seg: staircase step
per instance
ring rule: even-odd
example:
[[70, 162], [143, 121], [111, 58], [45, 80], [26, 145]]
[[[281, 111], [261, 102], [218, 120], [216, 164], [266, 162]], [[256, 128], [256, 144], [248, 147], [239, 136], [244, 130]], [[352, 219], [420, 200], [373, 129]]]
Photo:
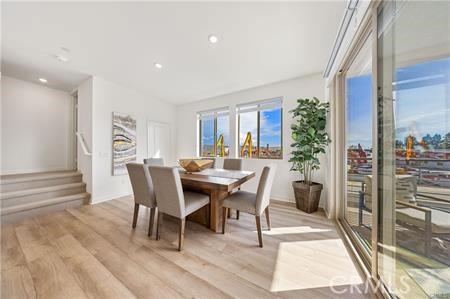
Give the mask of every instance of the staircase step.
[[77, 171], [57, 171], [53, 172], [47, 172], [26, 174], [8, 175], [4, 175], [0, 176], [1, 192], [8, 192], [20, 190], [32, 189], [44, 187], [48, 187], [57, 185], [73, 183], [80, 182], [82, 181], [82, 174]]
[[80, 206], [84, 204], [88, 201], [90, 197], [90, 193], [82, 192], [84, 193], [75, 194], [64, 196], [46, 199], [29, 203], [21, 204], [3, 208], [1, 210], [2, 219], [2, 223], [8, 223], [15, 222], [19, 221], [23, 219], [29, 219], [36, 216], [51, 212], [58, 211], [73, 207]]
[[39, 202], [43, 200], [82, 193], [86, 192], [86, 184], [81, 182], [77, 182], [79, 183], [74, 183], [52, 186], [37, 188], [21, 190], [0, 193], [1, 204], [2, 208], [6, 208], [18, 205], [29, 204], [35, 202]]

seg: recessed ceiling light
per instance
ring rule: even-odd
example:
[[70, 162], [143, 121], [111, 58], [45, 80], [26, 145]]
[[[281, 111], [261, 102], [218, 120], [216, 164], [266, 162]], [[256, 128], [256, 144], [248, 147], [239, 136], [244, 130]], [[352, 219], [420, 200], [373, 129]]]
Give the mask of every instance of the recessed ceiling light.
[[161, 69], [162, 67], [163, 66], [159, 63], [154, 63], [154, 67], [158, 69]]
[[49, 81], [45, 78], [39, 77], [41, 78], [38, 78], [39, 81], [43, 83], [47, 83]]
[[55, 55], [55, 58], [60, 61], [63, 62], [68, 62], [69, 58], [68, 60], [68, 57], [61, 55]]
[[219, 42], [218, 41], [218, 37], [214, 35], [209, 35], [208, 38], [209, 42], [214, 44], [215, 43]]

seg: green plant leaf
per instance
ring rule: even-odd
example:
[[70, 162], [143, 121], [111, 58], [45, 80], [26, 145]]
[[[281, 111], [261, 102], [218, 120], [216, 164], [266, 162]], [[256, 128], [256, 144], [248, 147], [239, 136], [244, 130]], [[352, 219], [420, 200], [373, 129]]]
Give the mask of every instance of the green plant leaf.
[[316, 96], [311, 99], [307, 98], [301, 98], [297, 100], [297, 107], [290, 111], [293, 115], [295, 121], [291, 126], [292, 138], [294, 142], [290, 145], [293, 150], [291, 153], [292, 157], [288, 160], [292, 164], [291, 171], [298, 171], [310, 179], [310, 171], [320, 169], [320, 163], [318, 155], [325, 153], [326, 146], [331, 142], [326, 131], [327, 116], [329, 112], [329, 103], [322, 103]]

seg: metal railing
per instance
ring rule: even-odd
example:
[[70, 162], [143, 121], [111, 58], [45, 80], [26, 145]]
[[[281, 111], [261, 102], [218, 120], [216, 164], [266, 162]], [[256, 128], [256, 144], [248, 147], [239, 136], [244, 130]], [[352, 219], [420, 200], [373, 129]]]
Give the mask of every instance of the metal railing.
[[92, 155], [87, 146], [85, 141], [84, 136], [82, 132], [76, 132], [76, 134], [78, 141], [79, 142], [85, 156], [91, 156]]

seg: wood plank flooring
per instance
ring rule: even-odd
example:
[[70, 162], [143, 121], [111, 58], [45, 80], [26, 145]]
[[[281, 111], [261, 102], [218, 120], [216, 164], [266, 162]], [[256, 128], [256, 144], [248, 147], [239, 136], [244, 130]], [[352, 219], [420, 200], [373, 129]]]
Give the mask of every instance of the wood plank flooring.
[[165, 218], [160, 242], [147, 236], [149, 210], [141, 207], [136, 230], [131, 228], [134, 202], [129, 196], [98, 204], [74, 208], [3, 226], [1, 230], [1, 298], [240, 298], [372, 298], [364, 290], [363, 282], [333, 224], [321, 214], [308, 215], [286, 205], [271, 204], [272, 231], [263, 231], [264, 248], [259, 248], [254, 217], [241, 212], [240, 220], [228, 219], [226, 235], [214, 233], [199, 224], [187, 221], [183, 252], [177, 252], [177, 222], [169, 218]]

